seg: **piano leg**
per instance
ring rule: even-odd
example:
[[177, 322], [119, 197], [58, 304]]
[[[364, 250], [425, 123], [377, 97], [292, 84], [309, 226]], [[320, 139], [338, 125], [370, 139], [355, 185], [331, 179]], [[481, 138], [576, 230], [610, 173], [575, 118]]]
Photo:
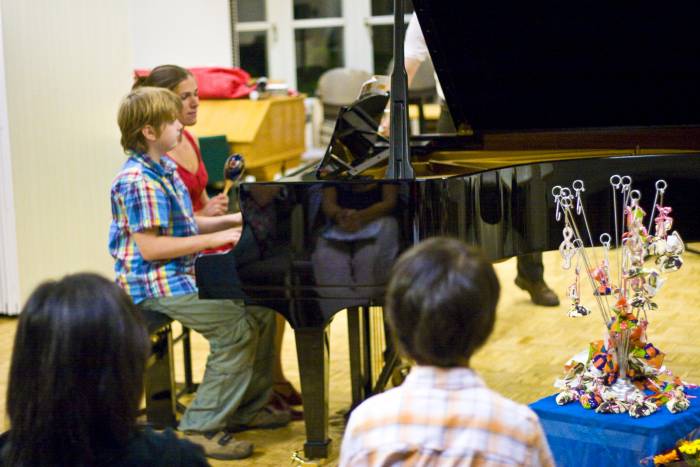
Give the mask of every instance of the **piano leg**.
[[301, 389], [304, 401], [304, 415], [307, 440], [304, 446], [304, 453], [306, 458], [327, 458], [330, 441], [328, 434], [328, 412], [329, 348], [327, 326], [322, 328], [305, 328], [295, 329], [295, 336], [301, 384]]
[[353, 409], [371, 395], [372, 387], [371, 362], [370, 360], [371, 354], [369, 338], [369, 308], [364, 307], [351, 307], [347, 309], [347, 318], [350, 360], [350, 368], [352, 395], [352, 402], [351, 409]]

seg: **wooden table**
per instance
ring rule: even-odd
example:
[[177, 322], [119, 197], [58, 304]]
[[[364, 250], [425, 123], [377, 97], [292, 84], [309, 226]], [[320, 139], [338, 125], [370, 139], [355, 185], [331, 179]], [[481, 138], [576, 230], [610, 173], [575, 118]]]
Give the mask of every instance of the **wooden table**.
[[225, 135], [231, 147], [231, 152], [238, 152], [244, 156], [246, 164], [246, 173], [256, 176], [258, 180], [271, 180], [274, 175], [299, 164], [301, 156], [305, 149], [304, 133], [305, 113], [303, 96], [288, 97], [280, 96], [257, 100], [235, 99], [201, 100], [198, 112], [198, 122], [191, 130], [198, 136]]

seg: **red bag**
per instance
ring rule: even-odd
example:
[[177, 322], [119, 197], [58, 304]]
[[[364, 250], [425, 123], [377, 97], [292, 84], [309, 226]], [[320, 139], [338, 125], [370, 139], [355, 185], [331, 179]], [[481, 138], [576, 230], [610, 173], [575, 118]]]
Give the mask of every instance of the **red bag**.
[[198, 83], [200, 98], [205, 99], [238, 98], [248, 96], [253, 88], [247, 85], [250, 80], [250, 76], [247, 72], [240, 68], [226, 68], [203, 67], [199, 68], [189, 68]]
[[[200, 99], [215, 99], [238, 98], [248, 96], [254, 88], [247, 85], [250, 80], [250, 76], [247, 72], [240, 68], [204, 67], [188, 68], [198, 82], [199, 94]], [[151, 70], [138, 69], [134, 71], [136, 76], [148, 76]]]

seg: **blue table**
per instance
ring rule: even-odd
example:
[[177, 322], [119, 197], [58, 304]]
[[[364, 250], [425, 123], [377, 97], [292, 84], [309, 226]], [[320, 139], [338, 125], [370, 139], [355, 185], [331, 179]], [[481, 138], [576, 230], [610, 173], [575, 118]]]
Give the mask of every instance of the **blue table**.
[[[700, 398], [692, 399], [689, 410], [673, 415], [663, 406], [655, 413], [647, 417], [635, 419], [626, 414], [598, 414], [593, 410], [586, 410], [577, 402], [558, 407], [554, 395], [540, 400], [530, 405], [539, 417], [557, 465], [562, 467], [607, 466], [640, 466], [639, 461], [643, 458], [673, 447], [676, 441], [700, 426]], [[700, 389], [688, 390], [689, 396], [700, 396]]]

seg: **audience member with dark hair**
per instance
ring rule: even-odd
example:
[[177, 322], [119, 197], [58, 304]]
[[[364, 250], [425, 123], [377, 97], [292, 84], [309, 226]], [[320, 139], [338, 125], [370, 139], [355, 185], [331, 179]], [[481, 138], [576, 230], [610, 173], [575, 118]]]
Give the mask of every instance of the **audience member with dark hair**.
[[420, 465], [553, 465], [551, 454], [537, 416], [527, 407], [514, 402], [489, 389], [469, 365], [473, 353], [486, 342], [494, 327], [499, 284], [491, 264], [476, 250], [455, 239], [432, 238], [405, 252], [394, 266], [386, 297], [385, 308], [390, 327], [400, 351], [417, 363], [401, 386], [370, 398], [353, 411], [347, 426], [341, 450], [340, 466]]
[[78, 274], [42, 284], [31, 295], [20, 316], [14, 343], [7, 397], [7, 411], [12, 429], [0, 438], [0, 466], [208, 466], [201, 447], [187, 441], [177, 439], [171, 430], [160, 434], [148, 429], [138, 429], [135, 422], [143, 390], [143, 375], [150, 344], [147, 332], [133, 303], [118, 285], [94, 274]]

